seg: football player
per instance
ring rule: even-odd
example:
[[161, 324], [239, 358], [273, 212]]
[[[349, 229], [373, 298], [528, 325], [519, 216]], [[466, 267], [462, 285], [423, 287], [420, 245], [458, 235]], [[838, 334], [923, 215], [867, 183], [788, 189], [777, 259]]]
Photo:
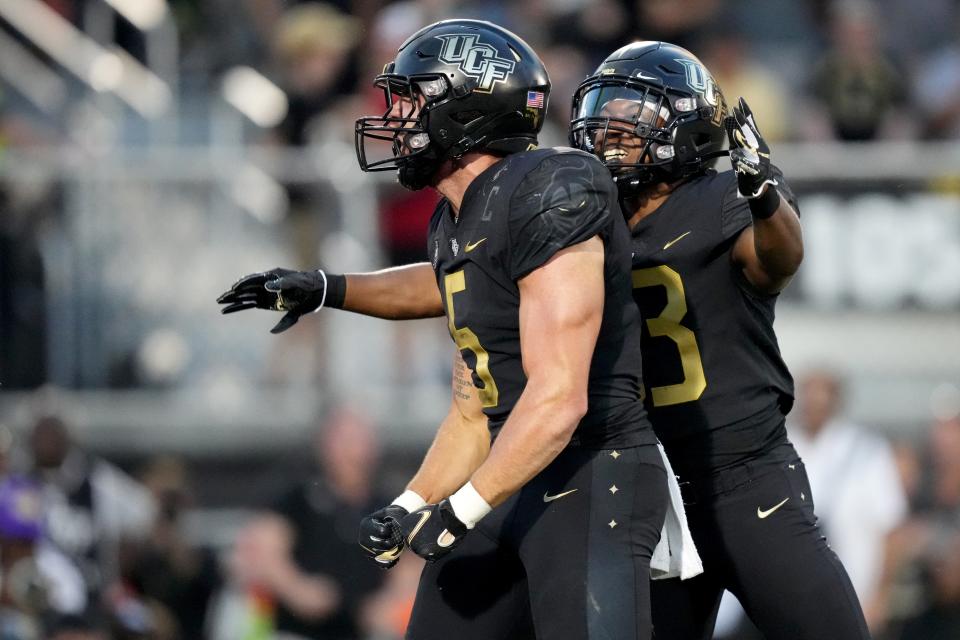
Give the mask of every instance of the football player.
[[[722, 94], [708, 70], [687, 50], [661, 42], [637, 42], [613, 52], [577, 90], [572, 102], [571, 143], [600, 157], [613, 174], [633, 238], [633, 291], [644, 318], [643, 343], [646, 404], [656, 431], [686, 489], [685, 502], [690, 527], [704, 563], [704, 573], [692, 580], [661, 580], [652, 585], [656, 638], [710, 639], [723, 589], [732, 591], [767, 639], [869, 638], [861, 608], [845, 570], [819, 530], [806, 471], [787, 436], [784, 423], [794, 397], [792, 377], [782, 359], [773, 327], [776, 298], [798, 269], [804, 250], [794, 196], [781, 173], [771, 162], [770, 152], [744, 99], [729, 114]], [[707, 167], [722, 151], [726, 137], [733, 170], [717, 173]]]
[[[533, 638], [562, 640], [595, 638], [650, 639], [649, 584], [650, 560], [668, 509], [664, 463], [641, 399], [640, 315], [632, 298], [630, 240], [610, 174], [594, 154], [572, 149], [535, 149], [551, 85], [541, 61], [526, 43], [510, 32], [484, 21], [452, 20], [431, 25], [411, 36], [374, 83], [384, 91], [386, 114], [357, 120], [357, 156], [364, 171], [397, 170], [401, 183], [412, 190], [431, 187], [444, 195], [430, 222], [427, 246], [430, 263], [407, 284], [437, 306], [430, 313], [445, 313], [456, 347], [451, 408], [415, 477], [395, 502], [362, 521], [359, 541], [370, 556], [388, 567], [406, 546], [426, 560], [408, 633], [410, 639]], [[323, 305], [342, 306], [356, 290], [340, 275], [275, 271], [244, 278], [221, 298], [227, 312], [258, 306], [288, 311], [276, 331], [291, 325], [301, 314]]]

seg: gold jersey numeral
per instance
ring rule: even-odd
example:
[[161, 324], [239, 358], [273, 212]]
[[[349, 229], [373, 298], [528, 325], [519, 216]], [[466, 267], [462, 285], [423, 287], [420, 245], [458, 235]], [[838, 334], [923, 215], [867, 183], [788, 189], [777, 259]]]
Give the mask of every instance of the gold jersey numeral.
[[666, 336], [676, 343], [679, 352], [684, 379], [681, 383], [655, 387], [650, 390], [654, 406], [667, 406], [698, 400], [707, 386], [696, 337], [694, 332], [680, 324], [687, 312], [687, 308], [683, 284], [680, 275], [674, 270], [665, 265], [655, 267], [633, 270], [633, 289], [661, 286], [665, 287], [667, 303], [659, 315], [645, 320], [651, 337]]
[[457, 328], [455, 321], [454, 294], [466, 290], [464, 270], [445, 275], [444, 282], [449, 331], [459, 349], [471, 351], [475, 357], [475, 372], [485, 386], [477, 391], [484, 408], [496, 407], [500, 398], [497, 386], [489, 370], [489, 355], [480, 343], [476, 334], [467, 327]]

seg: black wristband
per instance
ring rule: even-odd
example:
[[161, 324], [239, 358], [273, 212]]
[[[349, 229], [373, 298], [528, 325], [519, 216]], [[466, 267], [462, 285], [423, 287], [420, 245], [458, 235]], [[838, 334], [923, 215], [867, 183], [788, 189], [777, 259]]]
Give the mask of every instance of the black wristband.
[[772, 217], [779, 207], [781, 202], [781, 198], [777, 190], [772, 184], [768, 184], [763, 194], [757, 197], [748, 200], [748, 204], [753, 218], [763, 220]]
[[326, 298], [324, 304], [326, 307], [339, 309], [343, 308], [346, 290], [346, 277], [343, 275], [326, 273]]

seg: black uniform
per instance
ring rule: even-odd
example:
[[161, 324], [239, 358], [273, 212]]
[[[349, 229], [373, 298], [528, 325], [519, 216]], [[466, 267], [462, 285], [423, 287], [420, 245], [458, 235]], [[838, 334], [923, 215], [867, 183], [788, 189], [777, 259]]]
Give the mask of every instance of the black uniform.
[[[813, 502], [804, 467], [786, 436], [784, 417], [793, 405], [793, 382], [780, 354], [773, 328], [775, 297], [755, 291], [730, 256], [734, 241], [752, 221], [746, 200], [738, 197], [735, 173], [710, 173], [680, 185], [664, 204], [634, 227], [633, 289], [643, 317], [645, 401], [657, 432], [682, 483], [691, 531], [704, 562], [705, 574], [689, 581], [670, 580], [653, 583], [653, 603], [657, 639], [710, 639], [723, 588], [732, 591], [768, 639], [868, 638], [860, 607], [843, 567], [822, 536], [813, 513]], [[792, 201], [792, 194], [781, 177], [779, 190]]]
[[494, 434], [503, 426], [526, 383], [520, 349], [518, 281], [565, 248], [599, 235], [605, 245], [605, 299], [601, 329], [590, 369], [587, 412], [577, 428], [570, 446], [517, 494], [484, 518], [456, 551], [424, 569], [408, 634], [413, 639], [491, 640], [529, 637], [534, 625], [537, 639], [650, 638], [648, 560], [659, 538], [666, 507], [666, 482], [656, 442], [640, 398], [641, 381], [639, 315], [631, 297], [629, 236], [617, 203], [616, 189], [605, 167], [594, 156], [573, 150], [543, 149], [508, 156], [477, 177], [466, 191], [458, 218], [448, 203], [442, 202], [431, 219], [428, 250], [444, 300], [450, 332], [469, 365]]

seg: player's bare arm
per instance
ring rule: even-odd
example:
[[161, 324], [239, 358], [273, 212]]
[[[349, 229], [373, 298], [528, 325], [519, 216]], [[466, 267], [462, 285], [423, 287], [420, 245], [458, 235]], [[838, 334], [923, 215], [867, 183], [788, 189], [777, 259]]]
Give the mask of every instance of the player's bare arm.
[[[772, 215], [765, 219], [754, 218], [754, 223], [740, 234], [733, 248], [733, 260], [743, 267], [743, 273], [752, 286], [765, 293], [777, 293], [785, 287], [798, 269], [803, 257], [802, 231], [798, 215], [784, 197], [779, 197], [780, 204]], [[776, 190], [775, 186], [766, 186], [767, 190]]]
[[783, 290], [799, 267], [803, 256], [802, 231], [797, 213], [777, 189], [778, 184], [770, 158], [770, 149], [758, 130], [754, 117], [743, 98], [728, 119], [727, 128], [731, 151], [731, 161], [736, 172], [739, 193], [747, 199], [753, 219], [753, 226], [747, 229], [738, 237], [732, 252], [733, 261], [742, 266], [745, 277], [757, 290], [772, 294]]
[[466, 483], [487, 456], [490, 449], [490, 434], [477, 390], [473, 385], [471, 373], [458, 350], [453, 360], [451, 405], [419, 469], [407, 486], [406, 490], [388, 506], [364, 518], [360, 524], [359, 544], [369, 556], [386, 569], [397, 563], [405, 543], [398, 523], [404, 516], [428, 503], [437, 503], [449, 496]]
[[449, 412], [443, 421], [418, 471], [406, 488], [416, 493], [429, 503], [435, 503], [449, 496], [466, 483], [474, 472], [486, 458], [490, 450], [490, 434], [477, 390], [473, 384], [470, 371], [458, 350], [454, 356], [452, 380], [452, 398]]
[[429, 263], [423, 262], [366, 273], [346, 274], [345, 293], [342, 309], [379, 318], [396, 320], [438, 317], [444, 314], [441, 297], [434, 272]]
[[519, 281], [521, 353], [528, 382], [485, 461], [472, 476], [471, 482], [478, 493], [491, 507], [500, 504], [550, 463], [568, 443], [587, 407], [588, 373], [601, 322], [604, 297], [604, 246], [598, 236], [560, 251], [545, 264]]

